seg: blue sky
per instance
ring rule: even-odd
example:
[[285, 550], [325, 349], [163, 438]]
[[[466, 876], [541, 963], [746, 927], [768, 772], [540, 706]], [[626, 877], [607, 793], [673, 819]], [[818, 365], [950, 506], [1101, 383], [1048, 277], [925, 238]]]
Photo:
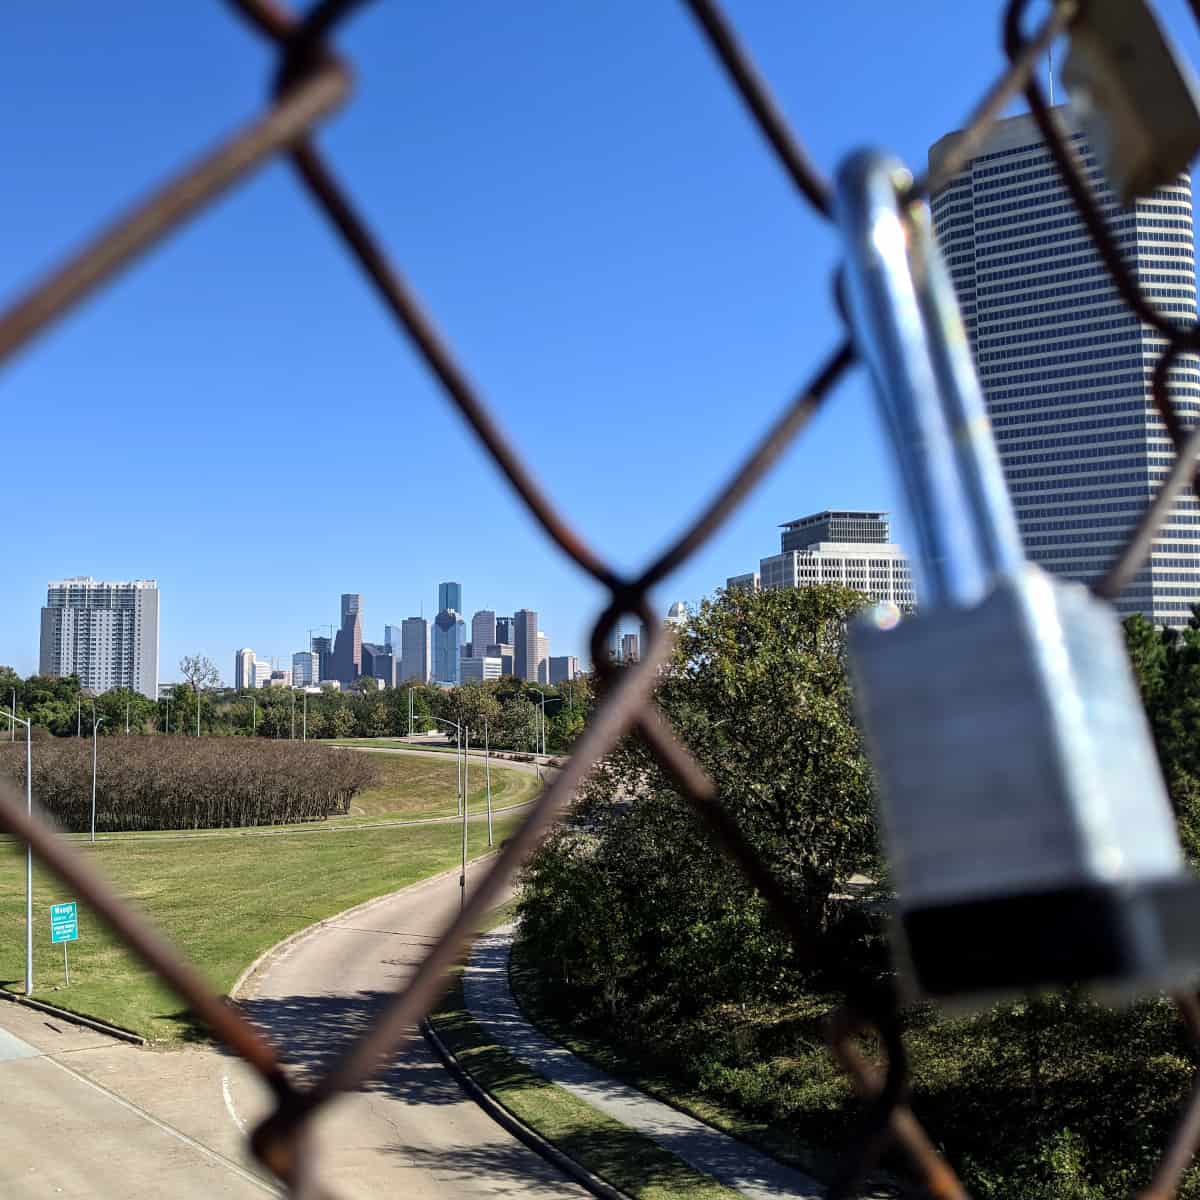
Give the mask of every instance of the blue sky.
[[[736, 461], [839, 334], [828, 286], [839, 253], [831, 232], [803, 206], [765, 148], [681, 5], [669, 2], [370, 4], [338, 38], [357, 71], [356, 94], [318, 139], [510, 433], [588, 540], [626, 569], [660, 548]], [[7, 364], [3, 380], [4, 589], [0, 590], [0, 663], [36, 670], [38, 614], [49, 578], [157, 578], [162, 591], [161, 678], [172, 679], [182, 653], [206, 652], [229, 678], [235, 647], [282, 656], [302, 647], [307, 627], [336, 620], [341, 591], [363, 592], [366, 637], [382, 641], [384, 624], [435, 607], [438, 581], [461, 580], [466, 610], [537, 608], [554, 653], [586, 653], [586, 631], [603, 598], [534, 528], [282, 164], [268, 166]], [[67, 0], [6, 13], [4, 48], [5, 219], [0, 224], [0, 304], [4, 304], [144, 189], [259, 110], [273, 68], [269, 51], [220, 4], [125, 3], [116, 9]], [[838, 5], [731, 0], [728, 9], [798, 130], [826, 170], [851, 148], [876, 143], [919, 165], [930, 143], [957, 125], [1001, 67], [998, 4], [845, 0]], [[860, 371], [709, 547], [658, 590], [657, 605], [699, 598], [777, 548], [777, 523], [823, 507], [897, 508], [897, 490]], [[1159, 6], [1194, 63], [1200, 46], [1184, 0]]]

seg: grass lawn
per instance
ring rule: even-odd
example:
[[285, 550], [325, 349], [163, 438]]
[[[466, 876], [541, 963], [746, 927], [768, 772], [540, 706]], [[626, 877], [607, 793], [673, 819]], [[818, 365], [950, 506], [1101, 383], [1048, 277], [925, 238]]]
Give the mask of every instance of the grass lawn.
[[475, 1081], [504, 1105], [510, 1112], [588, 1170], [638, 1200], [666, 1200], [679, 1197], [688, 1200], [731, 1200], [739, 1194], [718, 1183], [639, 1133], [601, 1113], [524, 1066], [505, 1049], [495, 1044], [464, 1008], [460, 977], [431, 1017], [439, 1035]]
[[[137, 903], [204, 973], [218, 991], [225, 993], [253, 958], [292, 932], [368, 899], [385, 894], [455, 865], [460, 855], [460, 826], [454, 824], [285, 834], [267, 838], [231, 834], [195, 840], [119, 840], [83, 847], [124, 896]], [[171, 1042], [202, 1036], [178, 1001], [81, 905], [79, 917], [80, 940], [70, 945], [71, 985], [64, 988], [61, 949], [50, 944], [49, 904], [73, 898], [63, 885], [34, 866], [34, 996], [70, 1010], [97, 1017], [156, 1041]], [[10, 842], [0, 846], [0, 986], [18, 991], [23, 987], [25, 853]], [[474, 856], [486, 851], [486, 824], [481, 822], [470, 826], [469, 853]], [[522, 818], [517, 814], [495, 820], [496, 843], [506, 837]]]
[[[382, 753], [370, 756], [379, 776], [377, 784], [358, 794], [351, 802], [350, 817], [379, 819], [393, 817], [417, 818], [454, 815], [457, 811], [456, 792], [456, 768], [453, 762], [415, 756]], [[534, 774], [494, 764], [490, 772], [493, 809], [522, 803], [532, 799], [540, 786]], [[486, 811], [486, 780], [483, 766], [472, 759], [469, 766], [469, 811], [473, 813]]]

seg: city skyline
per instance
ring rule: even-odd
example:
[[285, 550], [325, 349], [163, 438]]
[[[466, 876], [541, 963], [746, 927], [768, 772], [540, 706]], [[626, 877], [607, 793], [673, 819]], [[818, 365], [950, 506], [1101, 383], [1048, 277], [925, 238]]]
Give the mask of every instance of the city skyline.
[[[544, 489], [587, 543], [623, 571], [636, 571], [675, 536], [844, 334], [827, 285], [842, 256], [835, 233], [802, 207], [684, 13], [667, 7], [641, 11], [636, 41], [607, 9], [481, 11], [454, 86], [424, 59], [395, 70], [394, 47], [443, 43], [455, 33], [453, 13], [375, 6], [345, 28], [342, 44], [362, 72], [355, 100], [323, 126], [321, 140], [369, 202], [375, 231]], [[9, 538], [0, 608], [0, 659], [27, 675], [37, 669], [36, 613], [47, 581], [67, 573], [117, 580], [154, 575], [163, 593], [161, 676], [171, 678], [183, 654], [205, 653], [227, 674], [240, 645], [289, 661], [342, 587], [364, 594], [371, 640], [410, 614], [436, 615], [427, 581], [461, 579], [468, 607], [537, 607], [553, 653], [589, 658], [589, 632], [606, 594], [547, 541], [387, 319], [285, 170], [258, 173], [14, 359], [6, 376]], [[190, 14], [186, 40], [172, 6], [145, 6], [133, 34], [85, 8], [74, 17], [78, 53], [33, 8], [14, 11], [13, 87], [24, 107], [9, 149], [15, 181], [0, 239], [6, 295], [13, 296], [223, 129], [240, 127], [260, 103], [261, 49], [219, 8]], [[891, 147], [919, 174], [929, 146], [961, 121], [1005, 63], [987, 6], [948, 6], [936, 22], [914, 23], [904, 9], [869, 8], [876, 36], [858, 46], [863, 5], [741, 6], [732, 17], [823, 172], [864, 140]], [[716, 537], [654, 593], [656, 611], [678, 596], [695, 598], [762, 557], [765, 533], [783, 516], [838, 505], [893, 511], [896, 542], [909, 546], [902, 501], [863, 372], [854, 370]], [[263, 520], [280, 503], [277, 471], [233, 472], [236, 444], [270, 446], [279, 463], [306, 464], [321, 501], [295, 520]], [[396, 173], [391, 115], [433, 95], [461, 140], [417, 139]], [[390, 473], [363, 468], [362, 437], [392, 427], [398, 401], [405, 413], [405, 498], [397, 497]], [[937, 103], [888, 103], [895, 61], [938, 61]], [[855, 87], [833, 55], [794, 70], [796, 48], [816, 41], [862, 51]], [[108, 64], [136, 51], [157, 97], [109, 86]], [[45, 482], [46, 413], [56, 413], [55, 487], [35, 520], [20, 503]], [[1184, 55], [1200, 61], [1200, 34], [1179, 1], [1163, 14]], [[485, 513], [492, 537], [471, 539], [471, 559], [456, 567], [443, 530], [478, 530]], [[590, 451], [627, 426], [619, 465]], [[564, 140], [593, 150], [554, 165], [545, 152]], [[664, 464], [687, 466], [664, 502]], [[500, 69], [533, 42], [526, 73]], [[71, 52], [65, 80], [38, 67]], [[608, 63], [603, 86], [579, 63]], [[212, 487], [183, 482], [198, 463]], [[813, 118], [838, 94], [837, 119]], [[719, 187], [695, 188], [720, 163]], [[171, 44], [169, 66], [146, 48]]]

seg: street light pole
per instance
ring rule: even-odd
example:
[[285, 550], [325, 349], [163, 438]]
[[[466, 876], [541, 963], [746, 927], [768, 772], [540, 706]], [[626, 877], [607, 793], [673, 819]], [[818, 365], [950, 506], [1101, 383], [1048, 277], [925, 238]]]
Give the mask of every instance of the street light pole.
[[430, 717], [433, 721], [453, 727], [456, 731], [456, 786], [458, 790], [458, 811], [461, 816], [463, 809], [462, 784], [461, 744], [462, 726], [458, 723], [445, 718]]
[[10, 720], [10, 741], [15, 741], [16, 711], [17, 713], [16, 694], [15, 686], [12, 689], [11, 713]]
[[295, 740], [295, 693], [294, 688], [291, 691], [291, 740]]
[[[26, 861], [26, 905], [25, 952], [25, 995], [31, 995], [33, 988], [32, 878], [33, 870], [31, 846], [27, 844]], [[31, 719], [25, 720], [17, 717], [15, 706], [9, 715], [13, 730], [18, 721], [26, 727], [26, 763], [25, 767], [26, 783], [27, 815], [32, 818]]]
[[485, 757], [486, 794], [487, 809], [488, 843], [490, 849], [494, 844], [493, 835], [493, 818], [492, 799], [490, 783], [490, 747], [487, 717], [484, 717]]
[[81, 738], [81, 697], [77, 695], [77, 738]]
[[126, 712], [125, 733], [127, 737], [130, 732], [130, 708], [131, 702], [127, 697]]
[[470, 731], [468, 726], [465, 730], [463, 768], [464, 766], [464, 786], [462, 810], [461, 866], [460, 887], [460, 913], [465, 906], [466, 870], [468, 842], [468, 799], [469, 777], [469, 739]]
[[308, 693], [306, 689], [303, 694], [302, 723], [302, 741], [307, 741], [307, 697]]
[[91, 843], [95, 844], [96, 818], [97, 757], [97, 748], [98, 738], [97, 733], [99, 725], [103, 723], [104, 718], [102, 717], [93, 723], [93, 771], [91, 801], [91, 830], [90, 839]]
[[413, 688], [408, 688], [408, 735], [410, 739], [413, 735], [414, 731], [413, 727], [414, 723], [413, 700]]
[[195, 690], [197, 711], [196, 716], [196, 735], [199, 739], [201, 735], [200, 729], [201, 727], [201, 693], [198, 683]]
[[252, 738], [256, 736], [256, 697], [252, 692], [252, 727], [251, 734]]

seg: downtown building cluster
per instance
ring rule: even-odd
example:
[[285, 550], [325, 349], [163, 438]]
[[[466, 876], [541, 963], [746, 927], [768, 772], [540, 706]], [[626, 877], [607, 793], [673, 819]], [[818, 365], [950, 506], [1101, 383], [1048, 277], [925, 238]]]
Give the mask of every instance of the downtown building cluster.
[[310, 636], [308, 647], [292, 655], [290, 669], [259, 660], [249, 647], [236, 651], [234, 681], [237, 688], [255, 688], [269, 685], [353, 688], [364, 678], [372, 678], [383, 688], [414, 682], [451, 686], [512, 676], [525, 681], [555, 684], [573, 680], [580, 672], [576, 656], [551, 656], [549, 638], [538, 628], [538, 612], [524, 608], [509, 616], [485, 608], [474, 612], [469, 625], [464, 615], [461, 583], [451, 581], [439, 584], [437, 614], [431, 621], [421, 616], [408, 617], [398, 624], [385, 624], [383, 642], [364, 641], [362, 594], [342, 593], [339, 626], [327, 636]]

